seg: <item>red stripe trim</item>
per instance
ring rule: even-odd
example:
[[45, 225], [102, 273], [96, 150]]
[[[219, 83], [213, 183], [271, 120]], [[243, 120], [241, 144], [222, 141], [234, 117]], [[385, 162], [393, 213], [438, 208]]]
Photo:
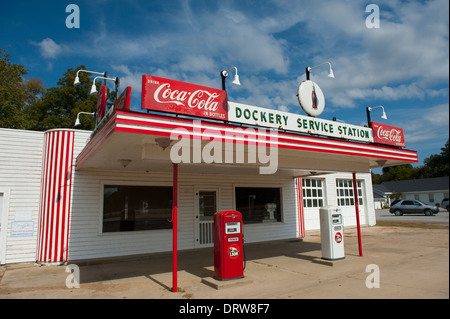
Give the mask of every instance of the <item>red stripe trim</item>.
[[[109, 122], [94, 136], [90, 142], [80, 154], [77, 159], [76, 165], [77, 169], [93, 152], [99, 148], [114, 131], [141, 134], [164, 136], [169, 136], [174, 133], [174, 129], [186, 130], [191, 138], [199, 138], [206, 140], [213, 138], [215, 134], [221, 137], [224, 141], [237, 143], [266, 145], [265, 140], [269, 143], [270, 134], [258, 134], [258, 128], [251, 127], [256, 131], [255, 141], [250, 140], [230, 139], [226, 137], [231, 135], [240, 136], [249, 136], [248, 130], [242, 133], [229, 130], [234, 130], [240, 126], [215, 123], [201, 120], [201, 132], [194, 124], [194, 119], [183, 119], [151, 114], [146, 114], [117, 110], [108, 120]], [[412, 162], [418, 162], [418, 157], [416, 152], [408, 150], [397, 149], [348, 141], [343, 141], [318, 137], [314, 137], [283, 132], [278, 132], [278, 148], [306, 151], [374, 158], [397, 160]], [[261, 127], [262, 130], [268, 131], [268, 128]], [[182, 131], [179, 135], [184, 135]]]
[[69, 144], [71, 132], [65, 132], [66, 138], [64, 145], [65, 145], [65, 157], [64, 164], [61, 176], [62, 186], [62, 205], [63, 213], [61, 217], [61, 229], [62, 227], [61, 240], [58, 255], [58, 260], [63, 260], [64, 246], [65, 233], [66, 229], [66, 224], [67, 206], [67, 183], [66, 179], [67, 175], [69, 159], [69, 148], [70, 144]]
[[[348, 141], [332, 140], [322, 137], [317, 137], [297, 134], [286, 132], [278, 132], [279, 135], [285, 136], [285, 138], [293, 137], [293, 139], [309, 140], [320, 144], [323, 143], [337, 143], [339, 147], [350, 148], [368, 148], [375, 149], [380, 152], [397, 153], [395, 152], [407, 153], [411, 156], [415, 156], [416, 152], [415, 151], [399, 149], [394, 149], [377, 145], [371, 145]], [[191, 126], [194, 120], [186, 119], [182, 119], [174, 117], [168, 117], [150, 114], [134, 113], [130, 114], [129, 112], [117, 111], [117, 122], [127, 123], [127, 120], [131, 122], [127, 124], [132, 124], [133, 120], [135, 125], [147, 126], [151, 123], [152, 127], [155, 123], [148, 120], [154, 119], [158, 120], [174, 122], [183, 123], [187, 126]], [[201, 120], [202, 124], [202, 127], [216, 127], [226, 129], [238, 128], [240, 126], [234, 125], [230, 125], [210, 122]], [[180, 124], [172, 124], [166, 127], [176, 127]], [[260, 127], [262, 129], [268, 130], [270, 128]], [[128, 119], [131, 117], [135, 117], [135, 119]]]
[[69, 235], [71, 196], [71, 182], [75, 132], [64, 130], [46, 132], [44, 143], [44, 165], [41, 184], [41, 198], [39, 228], [37, 256], [37, 261], [48, 262], [59, 262], [68, 260], [67, 248]]
[[[363, 144], [344, 142], [333, 140], [326, 140], [295, 135], [287, 133], [278, 132], [278, 137], [279, 147], [283, 148], [325, 152], [336, 153], [348, 155], [354, 155], [361, 156], [363, 151], [368, 157], [379, 157], [389, 159], [398, 159], [399, 156], [402, 160], [417, 161], [417, 153], [405, 150], [397, 150]], [[173, 123], [164, 123], [144, 121], [139, 119], [129, 119], [117, 117], [116, 123], [121, 124], [137, 126], [141, 126], [144, 128], [129, 128], [128, 132], [133, 132], [143, 134], [155, 134], [155, 127], [164, 131], [179, 128], [183, 128], [193, 133], [193, 122], [182, 121], [185, 125], [181, 125]], [[216, 130], [222, 136], [226, 136], [219, 127], [226, 129], [234, 129], [238, 127], [233, 127], [213, 124], [202, 122], [202, 131], [207, 130]], [[309, 148], [304, 146], [296, 145], [284, 145], [281, 143], [287, 143], [313, 146]], [[233, 134], [245, 136], [249, 134], [233, 132]], [[166, 136], [170, 135], [165, 132], [156, 134]], [[334, 151], [325, 149], [326, 148], [335, 149]]]
[[[388, 159], [409, 161], [414, 162], [418, 162], [417, 157], [406, 156], [402, 156], [384, 155], [379, 154], [367, 153], [371, 151], [364, 151], [363, 155], [360, 150], [341, 150], [334, 146], [327, 146], [328, 149], [320, 148], [325, 146], [319, 146], [313, 143], [304, 143], [310, 146], [292, 145], [286, 145], [278, 142], [278, 148], [279, 148], [308, 151], [326, 153], [346, 155]], [[172, 132], [166, 131], [157, 130], [148, 128], [132, 128], [124, 126], [116, 126], [114, 131], [142, 134], [147, 134], [163, 136], [170, 136]], [[249, 141], [234, 140], [235, 143], [253, 144]], [[194, 131], [190, 131], [186, 128], [193, 138], [197, 138]], [[198, 136], [200, 139], [203, 135]], [[252, 143], [258, 143], [257, 141]]]
[[65, 229], [66, 233], [66, 240], [64, 245], [66, 249], [65, 250], [65, 261], [68, 261], [69, 247], [68, 248], [69, 242], [70, 218], [71, 218], [71, 209], [72, 185], [73, 163], [74, 145], [75, 137], [75, 133], [71, 131], [71, 141], [70, 154], [68, 158], [68, 165], [69, 179], [65, 182], [69, 183], [68, 190], [67, 199], [68, 197], [67, 218], [67, 224]]
[[85, 147], [78, 156], [76, 160], [76, 168], [80, 165], [88, 158], [90, 154], [98, 148], [114, 131], [115, 120], [115, 114], [108, 119], [108, 121], [101, 129], [91, 140], [88, 144], [89, 147]]
[[55, 142], [56, 138], [54, 133], [52, 132], [50, 135], [51, 142], [50, 146], [49, 159], [49, 170], [48, 177], [46, 181], [48, 183], [47, 196], [47, 207], [45, 213], [46, 217], [45, 222], [45, 231], [46, 229], [45, 237], [44, 250], [43, 261], [48, 261], [48, 254], [49, 238], [49, 234], [51, 234], [51, 217], [50, 213], [52, 209], [52, 200], [51, 196], [52, 190], [51, 178], [53, 175], [54, 165], [53, 163]]
[[306, 232], [305, 231], [304, 209], [303, 201], [302, 184], [302, 178], [296, 178], [297, 188], [296, 186], [297, 192], [297, 197], [298, 203], [297, 207], [298, 213], [299, 236], [301, 238], [305, 237]]

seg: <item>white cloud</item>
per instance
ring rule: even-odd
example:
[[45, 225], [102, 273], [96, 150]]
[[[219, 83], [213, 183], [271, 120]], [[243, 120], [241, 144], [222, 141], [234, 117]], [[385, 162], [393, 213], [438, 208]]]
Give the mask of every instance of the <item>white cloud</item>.
[[37, 43], [33, 42], [34, 45], [37, 45], [42, 56], [43, 57], [47, 59], [53, 59], [55, 58], [63, 51], [63, 47], [54, 42], [51, 38], [46, 38], [39, 42]]
[[[404, 99], [423, 99], [448, 95], [448, 90], [442, 88], [442, 83], [448, 83], [449, 70], [448, 29], [448, 2], [444, 0], [432, 0], [425, 2], [380, 0], [381, 25], [380, 29], [368, 29], [365, 25], [365, 7], [367, 3], [363, 1], [337, 1], [321, 0], [313, 1], [267, 0], [252, 4], [246, 2], [231, 0], [211, 3], [206, 7], [202, 7], [196, 2], [168, 3], [160, 13], [149, 9], [143, 2], [135, 5], [145, 7], [136, 16], [140, 27], [137, 33], [126, 32], [127, 28], [113, 30], [106, 24], [100, 24], [94, 31], [85, 33], [82, 41], [70, 43], [71, 52], [82, 57], [109, 59], [115, 67], [127, 65], [128, 70], [123, 69], [123, 83], [130, 81], [135, 91], [140, 90], [140, 74], [152, 72], [156, 75], [220, 88], [220, 70], [237, 65], [243, 86], [230, 92], [254, 105], [273, 107], [293, 108], [298, 106], [295, 96], [298, 83], [304, 79], [304, 68], [311, 63], [315, 65], [331, 60], [336, 76], [334, 80], [327, 78], [327, 68], [315, 69], [311, 78], [319, 83], [327, 97], [327, 104], [335, 109], [358, 107], [369, 101], [398, 101]], [[42, 55], [47, 58], [56, 58], [69, 44], [57, 44], [48, 37], [38, 44]], [[164, 26], [157, 24], [164, 20]]]
[[[306, 17], [304, 22], [309, 26], [308, 32], [312, 33], [317, 41], [312, 41], [312, 51], [316, 50], [322, 53], [314, 61], [319, 63], [329, 58], [324, 55], [324, 47], [331, 46], [333, 67], [336, 75], [336, 81], [323, 81], [323, 89], [326, 89], [335, 105], [345, 107], [355, 107], [365, 99], [376, 99], [397, 100], [401, 98], [423, 98], [431, 92], [430, 88], [437, 83], [448, 82], [449, 73], [448, 26], [448, 0], [435, 0], [422, 3], [416, 2], [380, 1], [381, 25], [379, 29], [366, 29], [363, 3], [345, 2], [313, 1], [317, 9], [309, 7], [305, 10], [312, 10], [310, 15]], [[315, 79], [322, 79], [315, 74]]]
[[428, 107], [424, 106], [420, 108], [394, 109], [387, 111], [390, 124], [399, 127], [403, 127], [406, 142], [414, 147], [418, 147], [426, 141], [429, 143], [435, 143], [443, 140], [444, 142], [448, 139], [449, 121], [449, 103], [445, 104], [441, 104]]
[[439, 104], [441, 105], [434, 106], [425, 111], [424, 118], [424, 119], [429, 122], [432, 126], [447, 127], [448, 129], [449, 123], [449, 104]]
[[136, 97], [140, 96], [142, 88], [142, 73], [140, 72], [134, 72], [130, 71], [129, 67], [125, 65], [114, 65], [112, 66], [113, 70], [117, 72], [120, 79], [120, 90], [123, 91], [126, 87], [131, 86], [132, 88], [132, 95], [136, 96]]

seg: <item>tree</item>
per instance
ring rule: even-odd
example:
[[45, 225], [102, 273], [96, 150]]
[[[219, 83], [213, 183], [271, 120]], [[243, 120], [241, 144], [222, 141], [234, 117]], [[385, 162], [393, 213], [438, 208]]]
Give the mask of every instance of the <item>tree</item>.
[[[84, 65], [81, 65], [75, 69], [69, 68], [59, 80], [56, 87], [48, 89], [40, 100], [33, 105], [33, 118], [37, 119], [36, 124], [30, 129], [41, 130], [45, 130], [57, 128], [73, 128], [77, 116], [79, 112], [87, 112], [89, 113], [96, 112], [97, 104], [97, 95], [90, 95], [90, 91], [93, 79], [90, 74], [83, 72], [78, 73], [80, 83], [74, 86], [74, 81], [77, 71], [81, 69], [86, 69]], [[93, 130], [95, 126], [94, 121], [94, 117], [85, 115], [79, 118], [81, 125], [76, 127], [79, 129]], [[109, 103], [112, 104], [115, 100], [115, 92], [107, 89], [107, 95]]]
[[423, 178], [436, 177], [449, 176], [449, 141], [448, 139], [443, 148], [441, 148], [441, 154], [434, 154], [425, 159], [424, 160], [424, 166], [418, 168], [417, 174], [417, 178]]
[[[35, 125], [30, 129], [41, 130], [45, 130], [57, 128], [73, 128], [78, 112], [87, 112], [91, 113], [96, 111], [97, 96], [92, 96], [89, 94], [92, 81], [86, 73], [82, 72], [79, 73], [80, 84], [76, 86], [73, 84], [76, 74], [79, 69], [85, 69], [83, 64], [74, 70], [70, 68], [65, 72], [63, 77], [56, 83], [59, 86], [48, 89], [40, 100], [33, 105], [33, 117], [37, 120]], [[92, 130], [94, 127], [94, 117], [84, 116], [79, 118], [81, 123], [80, 129], [87, 129]]]
[[0, 48], [0, 127], [6, 128], [23, 129], [27, 129], [35, 124], [35, 120], [30, 112], [31, 108], [40, 98], [46, 92], [40, 79], [30, 79], [26, 80], [22, 77], [29, 72], [21, 65], [10, 62], [10, 55], [6, 53]]
[[411, 179], [415, 179], [415, 170], [411, 164], [405, 164], [407, 165], [403, 165], [392, 167], [384, 167], [382, 171], [383, 171], [383, 181], [394, 181]]
[[[96, 112], [97, 95], [90, 96], [90, 91], [92, 80], [91, 75], [84, 72], [79, 73], [80, 84], [76, 86], [73, 83], [78, 70], [86, 68], [82, 65], [74, 69], [69, 68], [59, 80], [56, 87], [45, 89], [40, 79], [32, 78], [27, 80], [22, 77], [29, 72], [22, 65], [10, 63], [10, 54], [4, 53], [0, 47], [0, 127], [17, 129], [44, 130], [59, 128], [73, 128], [78, 112]], [[94, 118], [89, 116], [80, 116], [81, 126], [76, 128], [94, 130]], [[107, 94], [111, 105], [115, 100], [115, 92], [108, 89]]]

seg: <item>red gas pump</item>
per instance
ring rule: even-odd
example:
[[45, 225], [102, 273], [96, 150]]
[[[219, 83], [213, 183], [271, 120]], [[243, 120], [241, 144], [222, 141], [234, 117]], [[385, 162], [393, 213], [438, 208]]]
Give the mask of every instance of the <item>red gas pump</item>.
[[225, 280], [242, 278], [244, 277], [243, 272], [243, 244], [242, 221], [242, 216], [240, 212], [229, 210], [214, 213], [214, 275], [217, 280]]

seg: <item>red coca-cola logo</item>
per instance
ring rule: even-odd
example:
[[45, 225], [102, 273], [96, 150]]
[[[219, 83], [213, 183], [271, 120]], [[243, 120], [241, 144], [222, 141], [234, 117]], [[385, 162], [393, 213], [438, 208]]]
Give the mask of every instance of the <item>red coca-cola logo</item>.
[[190, 108], [196, 108], [200, 110], [203, 109], [213, 111], [217, 111], [219, 102], [217, 99], [220, 95], [216, 93], [211, 93], [206, 90], [197, 90], [193, 92], [182, 91], [175, 89], [171, 89], [171, 83], [164, 83], [157, 88], [154, 94], [154, 98], [156, 102], [161, 103], [172, 103], [183, 106], [186, 106]]
[[372, 128], [374, 131], [374, 142], [377, 143], [392, 145], [398, 146], [405, 147], [405, 144], [403, 130], [400, 128], [390, 126], [383, 124], [372, 122]]
[[142, 103], [142, 108], [197, 116], [212, 118], [216, 119], [227, 120], [227, 99], [226, 92], [221, 90], [205, 87], [183, 82], [167, 79], [147, 75], [143, 75]]
[[396, 142], [401, 142], [402, 137], [401, 135], [401, 131], [397, 129], [394, 128], [389, 130], [390, 129], [385, 129], [381, 126], [378, 130], [377, 134], [378, 138]]

